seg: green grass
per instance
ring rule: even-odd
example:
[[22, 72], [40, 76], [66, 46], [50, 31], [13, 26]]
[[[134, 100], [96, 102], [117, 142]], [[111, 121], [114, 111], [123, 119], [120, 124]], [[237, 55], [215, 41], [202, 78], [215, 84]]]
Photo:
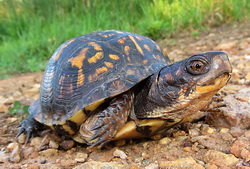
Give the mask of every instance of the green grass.
[[115, 29], [133, 32], [148, 36], [155, 39], [187, 29], [191, 29], [195, 36], [199, 29], [203, 29], [207, 27], [219, 25], [223, 23], [229, 23], [243, 19], [248, 18], [250, 14], [250, 4], [249, 0], [157, 0], [113, 0], [111, 1], [103, 0], [11, 0], [2, 0], [0, 3], [0, 79], [10, 74], [41, 71], [45, 68], [47, 61], [58, 46], [69, 38], [75, 37], [96, 30]]

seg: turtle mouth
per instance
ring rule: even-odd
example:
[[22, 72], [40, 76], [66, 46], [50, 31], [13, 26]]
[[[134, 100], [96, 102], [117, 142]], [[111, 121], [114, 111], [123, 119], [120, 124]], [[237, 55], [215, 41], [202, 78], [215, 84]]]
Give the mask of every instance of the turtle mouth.
[[197, 85], [196, 90], [197, 91], [201, 93], [206, 93], [221, 89], [224, 85], [225, 86], [231, 77], [230, 73], [228, 72], [226, 72], [224, 73], [220, 75], [219, 75], [211, 80], [205, 82], [199, 85]]

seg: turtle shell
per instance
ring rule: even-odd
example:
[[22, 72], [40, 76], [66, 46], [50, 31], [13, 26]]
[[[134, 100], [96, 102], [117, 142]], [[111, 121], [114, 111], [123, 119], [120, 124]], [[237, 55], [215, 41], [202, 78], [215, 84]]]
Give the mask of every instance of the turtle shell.
[[71, 39], [62, 44], [55, 52], [50, 59], [46, 68], [41, 85], [40, 94], [40, 98], [31, 105], [29, 110], [36, 120], [44, 124], [53, 127], [63, 125], [64, 130], [73, 126], [78, 126], [84, 121], [91, 111], [95, 110], [98, 106], [106, 100], [124, 92], [130, 89], [141, 81], [158, 71], [163, 67], [169, 64], [169, 59], [163, 56], [162, 52], [157, 44], [149, 38], [135, 34], [121, 31], [107, 30], [109, 31], [98, 31]]

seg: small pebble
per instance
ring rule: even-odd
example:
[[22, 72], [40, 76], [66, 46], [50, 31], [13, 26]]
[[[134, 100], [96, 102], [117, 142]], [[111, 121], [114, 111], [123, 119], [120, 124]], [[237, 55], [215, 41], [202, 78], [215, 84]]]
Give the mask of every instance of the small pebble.
[[145, 169], [159, 169], [159, 167], [158, 163], [152, 163], [147, 166], [145, 166]]
[[115, 146], [118, 147], [120, 147], [126, 144], [126, 141], [124, 140], [119, 140], [115, 142]]
[[14, 142], [10, 143], [9, 143], [7, 147], [8, 152], [9, 151], [12, 151], [17, 145], [18, 147], [18, 143]]
[[239, 137], [245, 132], [239, 127], [232, 127], [230, 131], [229, 131], [232, 136], [235, 137]]
[[49, 157], [53, 156], [58, 155], [58, 150], [56, 149], [46, 149], [48, 150], [44, 150], [39, 152], [41, 156], [42, 155], [48, 157]]
[[64, 140], [64, 141], [60, 143], [60, 146], [65, 150], [70, 150], [75, 144], [76, 143], [72, 140]]
[[35, 137], [31, 139], [30, 144], [32, 146], [39, 150], [40, 149], [41, 141], [42, 143], [42, 138], [40, 137]]
[[34, 147], [31, 147], [23, 149], [23, 156], [26, 160], [35, 150]]
[[88, 157], [88, 154], [86, 153], [77, 153], [75, 159], [76, 161], [82, 163], [86, 161]]
[[124, 151], [117, 149], [113, 152], [113, 155], [116, 157], [118, 157], [122, 159], [126, 159], [127, 157], [126, 153]]
[[229, 132], [229, 128], [221, 128], [219, 132], [222, 133], [228, 133]]
[[48, 161], [47, 160], [43, 160], [39, 163], [44, 164]]
[[58, 145], [54, 140], [50, 140], [49, 145], [50, 148], [57, 149], [59, 147], [59, 143]]
[[18, 143], [23, 144], [25, 143], [26, 139], [26, 134], [22, 133], [19, 137], [18, 135], [17, 141], [18, 139]]
[[15, 146], [12, 151], [10, 155], [9, 160], [11, 162], [17, 163], [20, 162], [21, 158], [21, 150], [19, 144], [15, 144]]
[[66, 160], [61, 160], [60, 165], [63, 167], [68, 168], [73, 166], [77, 164], [77, 161], [75, 160], [68, 159]]
[[215, 130], [213, 128], [209, 127], [204, 127], [206, 128], [202, 128], [202, 132], [200, 132], [204, 135], [213, 134]]
[[171, 139], [169, 137], [165, 137], [159, 140], [159, 144], [163, 145], [167, 144], [171, 142]]
[[29, 169], [40, 169], [40, 166], [37, 164], [31, 164], [26, 168]]
[[144, 152], [142, 154], [143, 159], [149, 159], [150, 157], [150, 155]]
[[191, 137], [199, 136], [200, 134], [200, 130], [196, 128], [195, 128], [188, 130], [188, 135]]

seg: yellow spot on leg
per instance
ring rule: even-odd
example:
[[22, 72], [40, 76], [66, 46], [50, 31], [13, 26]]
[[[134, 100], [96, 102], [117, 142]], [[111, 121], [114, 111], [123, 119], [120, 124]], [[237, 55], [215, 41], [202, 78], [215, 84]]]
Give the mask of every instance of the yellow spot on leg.
[[143, 56], [144, 54], [141, 48], [134, 38], [133, 36], [129, 35], [128, 34], [129, 37], [135, 45], [137, 50], [138, 50], [138, 52], [142, 54]]

